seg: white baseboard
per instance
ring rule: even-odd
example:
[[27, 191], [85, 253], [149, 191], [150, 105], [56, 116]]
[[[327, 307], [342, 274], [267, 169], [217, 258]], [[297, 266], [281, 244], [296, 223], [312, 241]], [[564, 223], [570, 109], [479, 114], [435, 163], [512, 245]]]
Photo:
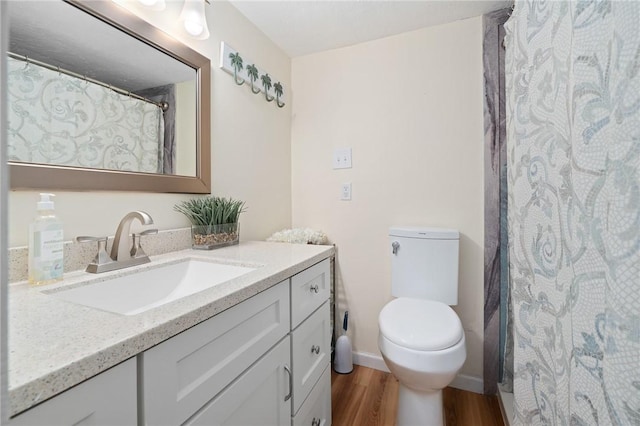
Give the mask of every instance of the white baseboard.
[[390, 372], [385, 363], [382, 357], [374, 354], [361, 352], [353, 352], [353, 364], [359, 365], [370, 368], [386, 372]]
[[513, 393], [506, 392], [502, 391], [499, 386], [498, 391], [498, 399], [503, 419], [506, 426], [510, 426], [514, 411], [513, 405], [514, 403], [514, 398]]
[[483, 394], [484, 388], [483, 379], [476, 377], [462, 374], [458, 374], [449, 386], [454, 388], [476, 393]]
[[[483, 392], [483, 379], [476, 377], [462, 374], [458, 374], [450, 385], [451, 387], [475, 393], [482, 394]], [[354, 364], [382, 371], [389, 372], [389, 371], [382, 357], [374, 354], [361, 352], [353, 352], [353, 362]]]

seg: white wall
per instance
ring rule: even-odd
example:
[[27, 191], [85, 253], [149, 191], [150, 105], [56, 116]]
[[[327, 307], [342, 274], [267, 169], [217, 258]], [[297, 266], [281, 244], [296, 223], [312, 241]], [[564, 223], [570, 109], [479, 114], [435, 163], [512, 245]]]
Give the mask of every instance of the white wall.
[[[386, 233], [391, 225], [424, 225], [458, 228], [461, 233], [459, 305], [455, 308], [465, 327], [469, 356], [461, 373], [480, 378], [482, 374], [483, 300], [483, 129], [482, 19], [478, 17], [445, 25], [424, 29], [350, 47], [292, 59], [292, 78], [294, 101], [292, 125], [292, 198], [293, 226], [308, 226], [325, 231], [338, 248], [339, 312], [349, 309], [354, 351], [377, 354], [378, 312], [390, 298], [390, 248]], [[350, 146], [353, 150], [353, 169], [332, 170], [332, 149]], [[353, 201], [339, 201], [341, 182], [352, 182]]]
[[[132, 0], [128, 4], [135, 13], [179, 39], [212, 60], [212, 191], [215, 195], [228, 196], [245, 200], [249, 210], [241, 216], [241, 239], [263, 239], [273, 232], [291, 226], [290, 106], [279, 108], [250, 92], [249, 87], [236, 87], [232, 77], [218, 69], [220, 41], [224, 40], [282, 81], [286, 88], [290, 88], [290, 59], [234, 8], [227, 1], [216, 1], [205, 7], [211, 35], [207, 41], [196, 41], [182, 34], [177, 20], [183, 1], [168, 1], [166, 10], [159, 12], [149, 11]], [[192, 197], [189, 195], [104, 192], [88, 193], [55, 191], [57, 212], [64, 224], [65, 239], [70, 239], [79, 235], [113, 235], [120, 218], [129, 211], [141, 209], [150, 213], [159, 229], [167, 229], [188, 226], [186, 219], [172, 210], [175, 203]], [[40, 191], [13, 191], [9, 197], [9, 247], [27, 245], [28, 225], [35, 215], [35, 205]]]

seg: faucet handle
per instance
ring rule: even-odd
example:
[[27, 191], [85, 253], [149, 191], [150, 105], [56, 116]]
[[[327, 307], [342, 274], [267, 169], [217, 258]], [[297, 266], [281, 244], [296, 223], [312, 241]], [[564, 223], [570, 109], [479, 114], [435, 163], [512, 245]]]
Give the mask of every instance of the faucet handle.
[[87, 268], [87, 272], [92, 272], [94, 271], [89, 269], [94, 269], [99, 265], [103, 265], [109, 263], [113, 261], [107, 252], [108, 237], [80, 236], [76, 237], [76, 241], [81, 243], [86, 242], [98, 242], [98, 247], [97, 254], [92, 262]]
[[135, 258], [139, 257], [143, 257], [147, 256], [142, 247], [141, 246], [141, 241], [143, 236], [149, 235], [153, 235], [158, 233], [158, 229], [149, 229], [136, 234], [135, 233], [132, 235], [133, 239], [133, 244], [130, 253], [131, 257]]

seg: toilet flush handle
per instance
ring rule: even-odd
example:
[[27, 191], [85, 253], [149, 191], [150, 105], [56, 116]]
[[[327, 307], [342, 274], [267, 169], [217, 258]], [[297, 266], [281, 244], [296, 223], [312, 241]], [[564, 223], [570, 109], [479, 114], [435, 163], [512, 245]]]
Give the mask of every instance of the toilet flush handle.
[[395, 241], [392, 244], [392, 251], [394, 255], [397, 255], [398, 251], [398, 250], [400, 246], [399, 242]]

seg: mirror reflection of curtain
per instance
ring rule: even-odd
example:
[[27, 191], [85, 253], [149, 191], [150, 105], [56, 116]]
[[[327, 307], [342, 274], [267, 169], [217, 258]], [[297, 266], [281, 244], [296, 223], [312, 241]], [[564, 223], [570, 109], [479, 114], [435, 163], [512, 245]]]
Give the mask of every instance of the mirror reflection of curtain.
[[640, 2], [625, 1], [577, 2], [528, 0], [517, 3], [507, 27], [506, 67], [510, 282], [513, 306], [515, 425], [640, 425], [640, 30]]
[[176, 114], [176, 96], [174, 83], [167, 85], [141, 90], [134, 92], [138, 95], [156, 102], [167, 102], [168, 108], [163, 111], [164, 124], [164, 159], [163, 170], [164, 174], [175, 174], [174, 163], [175, 165], [175, 136], [176, 130], [175, 126]]
[[115, 170], [157, 173], [162, 173], [164, 150], [164, 121], [162, 111], [157, 105], [120, 94], [105, 87], [30, 63], [8, 58], [8, 160], [13, 161]]

